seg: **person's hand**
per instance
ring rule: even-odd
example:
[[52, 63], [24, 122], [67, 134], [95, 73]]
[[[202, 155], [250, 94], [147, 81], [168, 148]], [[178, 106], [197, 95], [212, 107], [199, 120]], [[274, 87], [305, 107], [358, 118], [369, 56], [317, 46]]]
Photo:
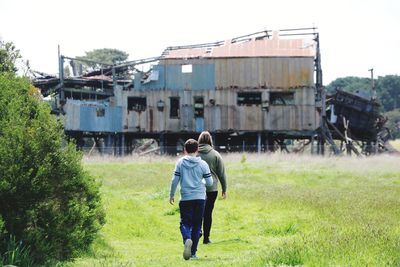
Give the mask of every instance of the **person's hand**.
[[222, 192], [222, 199], [226, 199], [227, 195], [226, 192]]
[[170, 197], [169, 202], [172, 206], [174, 203], [174, 197]]

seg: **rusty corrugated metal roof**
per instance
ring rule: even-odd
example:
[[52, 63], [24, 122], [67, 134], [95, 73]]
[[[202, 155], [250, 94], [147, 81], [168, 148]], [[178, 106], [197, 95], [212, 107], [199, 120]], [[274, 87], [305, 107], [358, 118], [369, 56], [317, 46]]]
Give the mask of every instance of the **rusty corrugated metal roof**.
[[195, 46], [168, 48], [164, 51], [162, 58], [166, 59], [197, 58], [220, 58], [243, 57], [314, 57], [316, 54], [316, 42], [311, 39], [298, 38], [294, 39], [280, 38], [277, 32], [274, 32], [272, 39], [266, 38], [250, 38], [240, 42], [236, 42], [231, 40], [215, 43], [219, 45], [202, 46], [198, 47]]

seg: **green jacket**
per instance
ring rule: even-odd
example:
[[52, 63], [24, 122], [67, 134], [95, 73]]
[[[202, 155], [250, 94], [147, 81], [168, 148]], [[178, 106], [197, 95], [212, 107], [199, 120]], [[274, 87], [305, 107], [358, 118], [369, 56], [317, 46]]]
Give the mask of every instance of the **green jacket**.
[[222, 188], [222, 192], [226, 192], [227, 188], [227, 185], [224, 165], [221, 157], [220, 154], [209, 145], [207, 144], [200, 144], [199, 147], [198, 155], [205, 161], [206, 161], [210, 168], [213, 179], [213, 185], [209, 187], [206, 188], [207, 192], [211, 192], [218, 191], [218, 179], [221, 184]]

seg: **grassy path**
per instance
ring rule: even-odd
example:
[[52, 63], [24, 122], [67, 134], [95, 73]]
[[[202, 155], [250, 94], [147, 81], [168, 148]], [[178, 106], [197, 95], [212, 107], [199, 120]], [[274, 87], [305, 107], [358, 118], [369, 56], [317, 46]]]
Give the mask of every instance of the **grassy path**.
[[85, 162], [85, 168], [102, 182], [102, 192], [107, 215], [107, 222], [89, 254], [83, 255], [74, 262], [59, 264], [63, 266], [266, 266], [293, 265], [316, 266], [394, 266], [400, 265], [400, 157], [372, 157], [363, 159], [341, 158], [296, 157], [273, 155], [228, 155], [225, 159], [229, 182], [228, 200], [217, 199], [211, 239], [215, 242], [210, 245], [199, 245], [199, 260], [185, 262], [182, 258], [181, 238], [178, 227], [179, 219], [178, 205], [171, 206], [168, 202], [169, 183], [176, 158], [130, 158], [117, 160], [107, 159], [89, 160]]

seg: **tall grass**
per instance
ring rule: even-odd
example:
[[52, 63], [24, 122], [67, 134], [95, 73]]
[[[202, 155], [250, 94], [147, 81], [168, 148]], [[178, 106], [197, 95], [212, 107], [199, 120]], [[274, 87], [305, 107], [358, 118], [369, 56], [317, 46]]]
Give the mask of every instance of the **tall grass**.
[[399, 151], [400, 151], [400, 139], [395, 139], [397, 140], [391, 140], [390, 143], [393, 147]]
[[32, 258], [29, 246], [24, 245], [21, 241], [17, 241], [15, 237], [11, 235], [7, 241], [7, 246], [5, 252], [1, 255], [0, 253], [0, 266], [22, 266], [27, 267], [34, 266], [33, 258]]
[[171, 206], [168, 202], [169, 184], [176, 157], [129, 157], [121, 159], [109, 158], [85, 159], [85, 168], [102, 182], [102, 192], [107, 214], [107, 222], [89, 254], [83, 255], [74, 262], [60, 263], [61, 266], [280, 266], [400, 266], [400, 197], [400, 169], [399, 158], [386, 156], [365, 158], [333, 157], [329, 158], [268, 154], [224, 155], [228, 179], [228, 198], [224, 200], [218, 199], [215, 207], [211, 245], [199, 245], [199, 260], [186, 262], [182, 258], [182, 243], [179, 231], [179, 210], [177, 205]]

